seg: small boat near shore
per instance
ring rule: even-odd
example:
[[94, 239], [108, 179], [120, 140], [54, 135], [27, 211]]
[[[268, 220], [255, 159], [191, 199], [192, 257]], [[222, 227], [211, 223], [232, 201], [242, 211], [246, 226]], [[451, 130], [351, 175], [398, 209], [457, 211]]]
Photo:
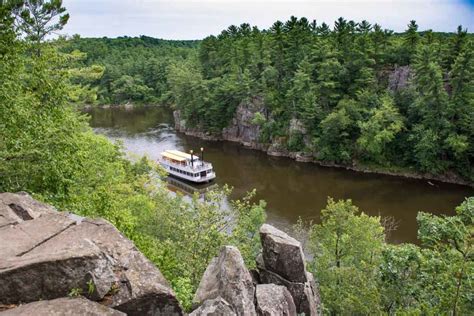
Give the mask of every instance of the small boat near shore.
[[201, 157], [195, 154], [191, 151], [187, 153], [176, 150], [166, 150], [160, 154], [158, 161], [163, 168], [171, 175], [180, 179], [196, 183], [203, 183], [211, 181], [216, 177], [212, 164], [203, 160], [203, 148], [201, 148]]

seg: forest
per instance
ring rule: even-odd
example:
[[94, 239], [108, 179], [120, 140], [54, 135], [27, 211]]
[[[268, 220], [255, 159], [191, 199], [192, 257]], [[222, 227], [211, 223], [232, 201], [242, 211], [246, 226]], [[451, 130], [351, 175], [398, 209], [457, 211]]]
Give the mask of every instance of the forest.
[[[415, 20], [409, 23], [405, 32], [398, 34], [366, 21], [356, 22], [339, 18], [332, 27], [302, 18], [291, 17], [287, 22], [276, 21], [267, 31], [246, 24], [231, 26], [218, 35], [205, 38], [200, 45], [197, 58], [171, 67], [168, 80], [171, 84], [173, 102], [190, 124], [217, 135], [227, 126], [239, 104], [249, 102], [256, 97], [263, 98], [264, 108], [255, 117], [254, 123], [260, 125], [260, 142], [264, 144], [279, 143], [285, 150], [310, 154], [320, 161], [348, 165], [362, 165], [398, 171], [408, 170], [437, 175], [456, 174], [469, 181], [474, 181], [474, 79], [473, 36], [460, 26], [455, 33], [419, 32]], [[402, 72], [408, 73], [405, 83], [392, 85], [390, 76]], [[289, 123], [293, 120], [304, 124], [304, 131], [291, 131]]]
[[[339, 18], [332, 29], [326, 24], [293, 17], [284, 23], [277, 20], [267, 31], [245, 24], [230, 27], [217, 36], [210, 36], [201, 41], [168, 41], [143, 36], [136, 38], [82, 38], [78, 35], [54, 42], [61, 51], [74, 56], [71, 81], [77, 85], [70, 98], [77, 104], [164, 104], [181, 110], [189, 125], [217, 135], [229, 124], [239, 104], [245, 104], [256, 98], [263, 99], [264, 108], [255, 115], [254, 123], [260, 127], [259, 141], [263, 144], [278, 143], [281, 149], [313, 156], [317, 161], [403, 173], [421, 173], [461, 179], [471, 183], [474, 179], [474, 79], [473, 36], [460, 26], [454, 33], [419, 32], [415, 20], [409, 23], [405, 32], [396, 33], [365, 21], [358, 23]], [[305, 130], [292, 131], [290, 127], [292, 121], [302, 124]]]
[[[96, 102], [147, 101], [149, 87], [153, 100], [176, 104], [188, 115], [197, 114], [195, 123], [213, 131], [224, 126], [239, 102], [255, 94], [263, 94], [269, 109], [268, 116], [262, 115], [261, 122], [270, 138], [284, 133], [289, 119], [294, 115], [303, 120], [327, 159], [337, 159], [339, 152], [348, 159], [357, 155], [391, 161], [403, 153], [404, 162], [442, 163], [436, 168], [457, 168], [472, 163], [472, 50], [467, 48], [469, 35], [461, 28], [457, 34], [445, 36], [435, 33], [418, 34], [415, 23], [405, 34], [397, 35], [363, 23], [359, 25], [339, 19], [335, 31], [296, 19], [294, 29], [277, 22], [268, 32], [246, 27], [230, 28], [218, 37], [210, 37], [201, 42], [170, 42], [145, 38], [44, 40], [48, 34], [62, 29], [70, 17], [60, 1], [0, 1], [0, 192], [25, 191], [59, 209], [90, 217], [101, 217], [111, 222], [153, 262], [170, 282], [184, 308], [190, 311], [192, 298], [206, 266], [222, 245], [234, 245], [239, 248], [249, 268], [255, 267], [254, 258], [260, 250], [258, 228], [265, 220], [265, 202], [256, 200], [254, 191], [221, 207], [231, 190], [226, 186], [211, 192], [203, 199], [170, 195], [161, 183], [162, 170], [149, 159], [128, 160], [122, 147], [94, 133], [77, 105], [81, 98]], [[473, 258], [474, 198], [468, 198], [457, 208], [455, 216], [436, 216], [422, 211], [417, 216], [420, 244], [388, 244], [386, 237], [391, 228], [382, 217], [367, 216], [350, 201], [329, 199], [319, 224], [298, 222], [292, 234], [301, 239], [313, 259], [308, 262], [308, 268], [316, 277], [320, 288], [324, 314], [387, 314], [465, 315], [474, 309]], [[392, 94], [386, 91], [380, 76], [383, 67], [392, 63], [414, 67], [414, 84], [406, 90]], [[150, 62], [165, 73], [152, 80], [139, 69]], [[220, 115], [206, 116], [209, 110]]]
[[76, 92], [71, 97], [72, 101], [80, 106], [89, 105], [103, 105], [131, 103], [136, 104], [166, 104], [169, 98], [168, 69], [171, 64], [180, 63], [189, 58], [194, 53], [199, 41], [174, 41], [157, 39], [144, 36], [132, 38], [131, 37], [109, 38], [81, 38], [78, 34], [69, 38], [62, 38], [54, 42], [60, 51], [74, 56], [74, 62], [72, 67], [73, 75], [73, 81], [76, 85]]

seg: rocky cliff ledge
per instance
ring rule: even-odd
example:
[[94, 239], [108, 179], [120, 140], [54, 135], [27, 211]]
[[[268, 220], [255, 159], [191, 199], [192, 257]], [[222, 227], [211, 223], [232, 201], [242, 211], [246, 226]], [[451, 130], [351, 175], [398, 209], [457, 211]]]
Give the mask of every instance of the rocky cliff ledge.
[[[303, 135], [302, 140], [306, 148], [312, 148], [311, 140], [302, 121], [295, 118], [291, 119], [289, 123], [287, 137], [275, 137], [271, 139], [270, 143], [260, 143], [261, 128], [253, 120], [256, 114], [259, 113], [268, 120], [272, 120], [271, 113], [270, 116], [261, 97], [255, 97], [239, 104], [233, 118], [227, 127], [222, 129], [221, 133], [216, 135], [205, 132], [200, 127], [190, 127], [182, 116], [179, 110], [174, 111], [175, 130], [185, 134], [207, 140], [218, 141], [230, 141], [238, 143], [246, 147], [266, 152], [268, 155], [278, 157], [288, 157], [300, 162], [310, 162], [327, 167], [343, 168], [343, 169], [366, 173], [371, 173], [415, 179], [421, 179], [432, 180], [469, 186], [474, 188], [474, 183], [464, 179], [460, 176], [452, 172], [441, 175], [411, 171], [407, 170], [403, 172], [397, 170], [393, 171], [382, 168], [369, 167], [355, 163], [349, 164], [340, 164], [318, 160], [316, 152], [295, 152], [288, 150], [287, 142], [289, 137], [293, 135]], [[393, 91], [398, 91], [406, 87], [409, 83], [413, 74], [412, 70], [407, 66], [397, 68], [389, 74], [389, 88]]]
[[[63, 212], [59, 212], [50, 206], [40, 203], [26, 194], [1, 193], [0, 201], [0, 306], [7, 307], [38, 301], [42, 302], [29, 304], [10, 310], [6, 314], [18, 315], [22, 314], [27, 315], [30, 309], [42, 311], [51, 310], [63, 315], [67, 311], [81, 310], [90, 315], [112, 314], [149, 315], [179, 315], [183, 314], [178, 302], [168, 283], [158, 269], [140, 253], [131, 241], [126, 238], [111, 224], [101, 219], [94, 220]], [[89, 301], [82, 300], [68, 301], [68, 305], [56, 299], [68, 296], [72, 293], [84, 295]], [[98, 306], [97, 302], [105, 306]]]
[[[101, 219], [93, 220], [57, 210], [35, 200], [25, 193], [0, 193], [0, 315], [180, 315], [184, 314], [169, 284], [157, 268], [138, 251], [131, 241], [126, 238], [111, 224]], [[194, 298], [195, 308], [191, 315], [295, 315], [300, 314], [319, 315], [319, 294], [311, 274], [306, 271], [304, 258], [300, 243], [284, 233], [269, 225], [263, 225], [260, 230], [263, 252], [257, 259], [258, 270], [250, 271], [246, 268], [239, 250], [231, 246], [223, 247], [218, 257], [213, 259], [204, 274]]]

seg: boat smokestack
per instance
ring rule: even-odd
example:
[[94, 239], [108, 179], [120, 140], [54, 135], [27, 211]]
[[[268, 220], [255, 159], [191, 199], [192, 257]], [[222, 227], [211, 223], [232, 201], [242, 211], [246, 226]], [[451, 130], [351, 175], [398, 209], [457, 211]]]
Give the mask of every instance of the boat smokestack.
[[202, 147], [200, 148], [201, 152], [201, 164], [204, 165], [204, 156], [203, 158], [204, 152], [204, 148]]
[[190, 150], [191, 158], [191, 164], [193, 168], [193, 150]]

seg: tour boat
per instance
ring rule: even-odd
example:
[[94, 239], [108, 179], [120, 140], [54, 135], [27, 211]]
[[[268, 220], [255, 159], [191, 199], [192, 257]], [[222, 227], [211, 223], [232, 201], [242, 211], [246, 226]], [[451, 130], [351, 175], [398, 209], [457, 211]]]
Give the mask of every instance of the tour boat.
[[159, 161], [160, 165], [171, 175], [181, 179], [196, 183], [201, 183], [208, 182], [214, 179], [216, 175], [213, 169], [212, 164], [203, 160], [203, 148], [201, 148], [201, 158], [194, 154], [191, 149], [190, 154], [176, 150], [166, 150], [162, 152]]

